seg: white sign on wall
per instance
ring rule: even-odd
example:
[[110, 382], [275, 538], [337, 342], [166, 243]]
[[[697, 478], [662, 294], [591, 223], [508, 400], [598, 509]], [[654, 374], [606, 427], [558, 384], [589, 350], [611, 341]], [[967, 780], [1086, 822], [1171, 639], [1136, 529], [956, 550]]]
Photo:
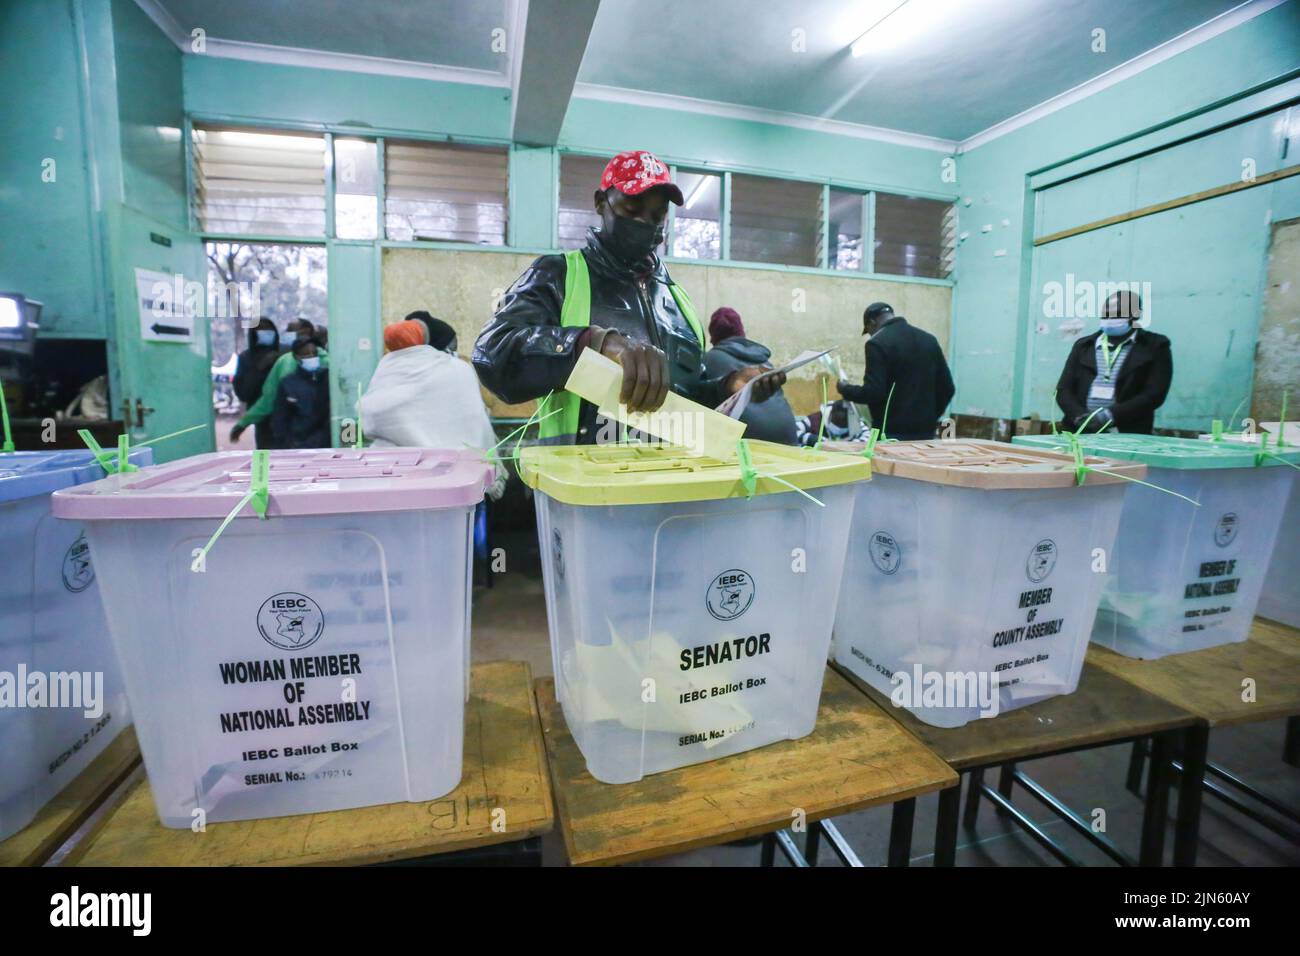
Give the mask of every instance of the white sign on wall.
[[183, 282], [179, 277], [159, 272], [137, 268], [135, 272], [141, 336], [144, 340], [188, 343], [194, 340], [194, 314], [192, 308], [188, 308]]

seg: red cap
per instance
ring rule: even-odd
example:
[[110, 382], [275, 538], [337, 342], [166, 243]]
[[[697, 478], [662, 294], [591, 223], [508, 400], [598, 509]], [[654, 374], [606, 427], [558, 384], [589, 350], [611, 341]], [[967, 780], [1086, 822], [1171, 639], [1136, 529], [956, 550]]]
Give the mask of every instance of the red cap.
[[684, 198], [679, 187], [672, 182], [668, 166], [652, 153], [642, 150], [629, 150], [618, 154], [607, 163], [600, 182], [602, 190], [613, 187], [628, 195], [637, 195], [656, 186], [666, 186], [671, 200], [678, 206], [684, 205]]

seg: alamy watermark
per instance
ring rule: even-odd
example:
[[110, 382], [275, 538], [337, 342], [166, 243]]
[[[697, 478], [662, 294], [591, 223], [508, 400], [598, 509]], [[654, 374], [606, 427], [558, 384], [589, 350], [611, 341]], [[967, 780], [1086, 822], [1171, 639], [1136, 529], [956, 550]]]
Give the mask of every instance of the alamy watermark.
[[651, 437], [653, 441], [675, 446], [700, 454], [704, 454], [706, 415], [696, 412], [671, 412], [662, 410], [648, 413], [631, 412], [626, 406], [620, 404], [616, 419], [603, 418], [596, 427], [595, 444], [602, 445], [626, 443], [625, 433], [620, 427], [619, 420], [628, 422], [627, 430], [634, 435], [638, 432]]
[[909, 673], [901, 669], [893, 672], [890, 679], [893, 686], [890, 696], [891, 702], [897, 707], [912, 709], [977, 709], [981, 718], [998, 716], [999, 708], [998, 678], [994, 673], [982, 671], [927, 671], [917, 662]]
[[247, 281], [214, 282], [206, 283], [187, 279], [179, 273], [172, 276], [170, 281], [156, 281], [149, 287], [151, 317], [164, 318], [179, 314], [205, 318], [239, 318], [245, 328], [254, 327], [261, 317], [260, 283]]
[[108, 928], [129, 928], [134, 936], [148, 936], [151, 931], [151, 914], [152, 894], [147, 892], [122, 892], [118, 893], [82, 891], [79, 886], [73, 885], [68, 892], [51, 895], [49, 923], [52, 927], [65, 928], [85, 927]]
[[1044, 283], [1042, 289], [1042, 315], [1047, 318], [1068, 319], [1092, 319], [1097, 317], [1101, 309], [1111, 297], [1121, 293], [1136, 293], [1136, 299], [1124, 296], [1117, 301], [1121, 308], [1116, 318], [1139, 318], [1137, 314], [1123, 315], [1124, 308], [1133, 308], [1135, 312], [1140, 301], [1142, 325], [1150, 325], [1153, 313], [1152, 282], [1079, 280], [1073, 273], [1067, 273], [1064, 282], [1053, 280]]
[[45, 708], [82, 709], [84, 718], [98, 719], [104, 713], [104, 672], [28, 671], [26, 665], [19, 663], [16, 673], [0, 670], [0, 709]]

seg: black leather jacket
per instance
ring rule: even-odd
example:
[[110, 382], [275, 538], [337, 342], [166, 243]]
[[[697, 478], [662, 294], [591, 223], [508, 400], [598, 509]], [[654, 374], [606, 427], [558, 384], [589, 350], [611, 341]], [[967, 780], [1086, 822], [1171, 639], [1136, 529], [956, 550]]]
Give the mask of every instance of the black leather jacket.
[[[577, 360], [585, 328], [560, 326], [567, 269], [563, 254], [538, 257], [504, 295], [497, 311], [476, 340], [472, 360], [482, 383], [502, 400], [514, 404], [542, 397], [552, 390], [561, 390]], [[588, 266], [591, 288], [590, 326], [616, 330], [630, 339], [653, 344], [667, 354], [673, 391], [713, 408], [726, 397], [721, 380], [706, 376], [701, 344], [672, 297], [667, 270], [657, 255], [641, 264], [627, 265], [605, 247], [599, 230], [592, 229], [582, 252]], [[593, 443], [597, 436], [597, 415], [593, 405], [581, 403], [577, 443]]]

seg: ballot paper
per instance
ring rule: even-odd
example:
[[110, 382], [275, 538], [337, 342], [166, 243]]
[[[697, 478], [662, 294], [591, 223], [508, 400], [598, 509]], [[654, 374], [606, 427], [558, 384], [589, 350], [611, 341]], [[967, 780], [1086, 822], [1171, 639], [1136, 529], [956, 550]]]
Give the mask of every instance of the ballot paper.
[[[608, 644], [594, 645], [578, 641], [562, 660], [567, 686], [575, 696], [571, 703], [586, 722], [613, 720], [629, 730], [669, 733], [674, 735], [701, 734], [705, 750], [712, 749], [726, 739], [707, 734], [711, 728], [750, 725], [754, 720], [752, 713], [739, 702], [744, 693], [722, 698], [711, 697], [684, 704], [680, 700], [691, 691], [708, 690], [710, 685], [742, 683], [748, 672], [738, 663], [712, 667], [708, 682], [697, 681], [682, 673], [679, 666], [684, 648], [670, 633], [659, 632], [633, 647], [606, 617], [611, 639]], [[652, 702], [644, 698], [646, 677], [654, 678], [659, 688]]]
[[836, 355], [830, 354], [830, 350], [819, 357], [820, 364], [824, 367], [828, 374], [837, 382], [846, 380], [846, 377]]
[[[863, 419], [858, 407], [854, 402], [844, 400], [847, 412], [847, 432], [850, 438], [857, 437], [863, 426]], [[848, 380], [836, 356], [824, 353], [820, 358], [820, 363], [836, 384]]]
[[736, 459], [738, 440], [743, 436], [746, 425], [670, 391], [660, 409], [651, 413], [633, 412], [618, 401], [623, 381], [623, 370], [619, 364], [591, 349], [584, 349], [565, 386], [566, 390], [594, 404], [602, 416], [665, 441], [720, 460]]
[[744, 387], [717, 406], [716, 411], [734, 419], [739, 419], [751, 401], [753, 387], [756, 383], [780, 374], [789, 372], [829, 355], [836, 347], [822, 351], [808, 350], [802, 353], [789, 363], [779, 368], [769, 370], [747, 382]]

